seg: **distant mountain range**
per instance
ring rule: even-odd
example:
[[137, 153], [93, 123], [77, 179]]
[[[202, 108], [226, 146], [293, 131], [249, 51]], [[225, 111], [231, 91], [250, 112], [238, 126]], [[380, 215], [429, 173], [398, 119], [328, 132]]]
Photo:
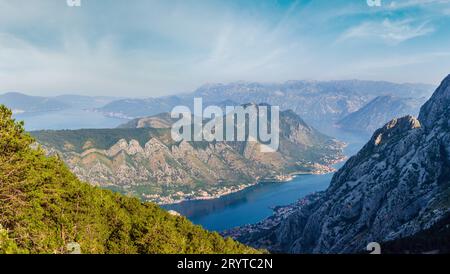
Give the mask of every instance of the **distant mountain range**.
[[0, 95], [0, 104], [3, 104], [9, 108], [12, 109], [15, 114], [32, 113], [41, 113], [64, 110], [70, 108], [77, 108], [84, 109], [100, 107], [112, 101], [120, 99], [116, 97], [96, 96], [65, 95], [50, 97], [32, 96], [16, 92], [10, 92]]
[[100, 107], [109, 103], [113, 101], [120, 100], [121, 98], [122, 97], [104, 96], [90, 96], [76, 95], [72, 95], [68, 94], [70, 95], [61, 95], [53, 97], [49, 97], [70, 106], [73, 108], [88, 109]]
[[14, 114], [54, 111], [63, 109], [69, 107], [69, 105], [61, 101], [51, 98], [35, 96], [30, 96], [19, 93], [13, 92], [0, 95], [0, 104], [3, 104], [12, 109]]
[[371, 134], [376, 130], [394, 118], [409, 115], [416, 116], [419, 114], [420, 108], [426, 101], [428, 98], [423, 97], [421, 98], [406, 98], [390, 96], [378, 96], [360, 109], [348, 115], [337, 123], [341, 128], [347, 130], [367, 134]]
[[385, 244], [388, 252], [405, 253], [411, 252], [424, 253], [438, 253], [448, 251], [449, 230], [450, 194], [450, 74], [442, 82], [431, 98], [422, 106], [418, 119], [411, 116], [394, 119], [375, 132], [369, 142], [335, 174], [329, 188], [324, 192], [309, 196], [290, 206], [278, 209], [275, 215], [259, 224], [237, 229], [224, 234], [234, 236], [242, 242], [253, 246], [264, 247], [276, 252], [303, 253], [363, 253], [370, 242], [380, 242], [382, 251]]
[[123, 99], [111, 102], [102, 107], [101, 107], [96, 110], [108, 116], [132, 119], [140, 117], [152, 116], [160, 113], [169, 112], [174, 106], [181, 105], [185, 105], [186, 101], [182, 98], [177, 96], [170, 96], [166, 97], [157, 98], [135, 99]]
[[119, 117], [135, 118], [153, 115], [164, 112], [168, 112], [176, 105], [192, 106], [194, 97], [201, 97], [205, 104], [214, 104], [227, 100], [241, 104], [250, 102], [259, 103], [266, 103], [279, 106], [283, 110], [291, 109], [312, 125], [320, 128], [328, 126], [340, 120], [349, 114], [358, 110], [376, 97], [388, 95], [404, 98], [418, 98], [429, 97], [434, 89], [432, 85], [416, 84], [397, 84], [388, 82], [372, 81], [346, 80], [348, 81], [293, 81], [277, 84], [271, 84], [240, 82], [225, 84], [209, 84], [201, 87], [192, 93], [157, 98], [139, 99], [127, 99], [115, 101], [96, 110], [108, 115]]
[[[0, 95], [0, 104], [4, 104], [14, 110], [15, 114], [44, 113], [72, 108], [97, 112], [108, 117], [129, 120], [151, 116], [171, 111], [173, 107], [181, 105], [193, 108], [193, 98], [198, 97], [203, 99], [204, 105], [233, 106], [250, 102], [257, 103], [266, 103], [279, 106], [283, 110], [292, 110], [299, 115], [309, 124], [321, 130], [325, 130], [339, 121], [344, 128], [348, 126], [352, 131], [352, 121], [357, 119], [358, 113], [346, 119], [348, 115], [359, 110], [377, 97], [392, 96], [396, 101], [389, 101], [378, 100], [377, 106], [364, 110], [364, 114], [368, 113], [374, 119], [367, 124], [357, 125], [365, 131], [369, 131], [380, 126], [385, 122], [399, 114], [407, 113], [410, 109], [414, 110], [415, 100], [420, 101], [430, 96], [434, 88], [433, 86], [421, 84], [400, 84], [378, 81], [345, 80], [343, 81], [290, 81], [283, 83], [266, 84], [262, 83], [238, 82], [227, 84], [207, 84], [190, 93], [153, 98], [118, 98], [103, 96], [92, 96], [66, 95], [51, 97], [42, 97], [30, 96], [19, 93], [9, 93]], [[378, 109], [386, 109], [384, 115], [377, 114]], [[97, 119], [99, 123], [105, 122], [109, 125], [111, 121]], [[61, 120], [64, 121], [64, 115], [74, 115], [74, 113], [67, 114], [61, 113]], [[98, 124], [98, 128], [104, 128], [104, 125]], [[66, 120], [70, 123], [70, 116]], [[41, 126], [45, 130], [45, 123]], [[402, 106], [396, 106], [397, 102]], [[35, 122], [33, 128], [37, 127]]]
[[260, 151], [261, 143], [256, 141], [236, 142], [174, 142], [171, 137], [169, 128], [173, 120], [166, 114], [134, 120], [116, 129], [97, 129], [66, 131], [37, 131], [31, 133], [48, 152], [59, 154], [80, 179], [126, 193], [137, 195], [144, 199], [162, 203], [168, 203], [186, 199], [205, 199], [215, 197], [238, 190], [262, 180], [281, 181], [290, 179], [292, 173], [322, 173], [332, 171], [331, 164], [343, 159], [342, 151], [344, 144], [319, 132], [305, 123], [298, 115], [291, 111], [280, 112], [280, 149], [273, 153], [264, 153]]

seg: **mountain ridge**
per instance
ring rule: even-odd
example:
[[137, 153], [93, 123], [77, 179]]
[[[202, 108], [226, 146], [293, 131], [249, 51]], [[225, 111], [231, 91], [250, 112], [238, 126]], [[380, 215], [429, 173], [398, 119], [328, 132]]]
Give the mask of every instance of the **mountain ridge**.
[[376, 130], [384, 125], [391, 120], [397, 117], [401, 117], [407, 115], [418, 116], [421, 106], [428, 100], [425, 98], [404, 98], [387, 95], [385, 96], [378, 96], [360, 109], [355, 112], [351, 113], [338, 122], [337, 125], [342, 129], [348, 131], [356, 132], [364, 134], [371, 134]]
[[233, 101], [237, 104], [242, 104], [250, 102], [263, 103], [280, 106], [281, 111], [291, 109], [313, 126], [320, 129], [331, 125], [351, 113], [359, 109], [377, 96], [390, 95], [401, 97], [411, 97], [415, 98], [428, 97], [432, 93], [434, 86], [422, 84], [398, 84], [389, 82], [378, 81], [344, 80], [340, 81], [291, 81], [279, 83], [237, 82], [225, 84], [207, 84], [202, 86], [190, 93], [178, 95], [138, 100], [139, 106], [126, 104], [122, 105], [119, 100], [96, 110], [110, 115], [133, 118], [154, 115], [163, 112], [168, 112], [176, 105], [192, 106], [194, 97], [201, 97], [205, 104], [216, 105], [219, 98]]
[[[233, 192], [254, 184], [261, 180], [289, 180], [293, 173], [320, 173], [332, 171], [331, 165], [343, 159], [342, 149], [344, 144], [319, 132], [308, 125], [294, 112], [281, 112], [280, 135], [280, 146], [278, 152], [268, 153], [260, 152], [261, 143], [252, 141], [238, 142], [174, 142], [171, 137], [170, 128], [165, 127], [156, 129], [145, 123], [152, 117], [134, 121], [126, 127], [133, 126], [138, 128], [125, 128], [90, 130], [58, 131], [37, 131], [32, 133], [43, 146], [52, 154], [58, 154], [81, 179], [96, 184], [120, 189], [159, 203], [169, 203], [185, 199], [197, 198], [206, 199]], [[155, 117], [160, 121], [161, 115]], [[167, 114], [162, 116], [168, 118]]]
[[14, 113], [28, 113], [48, 111], [55, 111], [63, 109], [68, 107], [68, 105], [55, 99], [45, 97], [37, 96], [31, 96], [27, 95], [17, 92], [8, 92], [0, 95], [0, 104], [6, 105], [13, 110]]

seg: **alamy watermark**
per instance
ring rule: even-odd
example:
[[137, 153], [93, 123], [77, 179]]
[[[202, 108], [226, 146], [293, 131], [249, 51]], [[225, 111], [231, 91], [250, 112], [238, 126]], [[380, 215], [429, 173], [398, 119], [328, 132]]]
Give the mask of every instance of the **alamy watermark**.
[[81, 0], [66, 0], [67, 5], [70, 7], [80, 7], [81, 5]]
[[368, 0], [366, 1], [368, 6], [373, 7], [381, 7], [382, 3], [382, 0]]
[[367, 245], [366, 250], [371, 252], [369, 253], [371, 254], [381, 254], [381, 245], [377, 242], [371, 242]]
[[209, 142], [220, 141], [234, 142], [238, 141], [251, 141], [260, 142], [260, 152], [274, 152], [278, 150], [279, 144], [279, 106], [260, 105], [252, 104], [237, 106], [226, 106], [222, 108], [215, 105], [210, 105], [203, 109], [203, 102], [202, 98], [194, 98], [194, 112], [187, 106], [177, 106], [172, 109], [171, 116], [174, 119], [180, 119], [172, 125], [171, 134], [173, 140], [177, 142], [184, 140], [187, 141], [200, 142], [205, 141]]

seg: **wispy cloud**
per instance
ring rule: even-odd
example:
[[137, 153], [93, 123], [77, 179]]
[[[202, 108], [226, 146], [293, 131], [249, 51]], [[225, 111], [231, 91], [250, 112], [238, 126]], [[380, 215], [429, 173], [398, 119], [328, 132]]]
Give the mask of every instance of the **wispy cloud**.
[[[336, 76], [343, 79], [355, 76], [366, 79], [380, 79], [381, 74], [383, 80], [400, 82], [427, 82], [431, 84], [438, 84], [442, 77], [448, 76], [448, 65], [450, 62], [450, 51], [425, 52], [412, 55], [398, 55], [391, 53], [384, 56], [373, 56], [363, 60], [354, 60], [342, 65], [338, 75]], [[425, 81], [422, 79], [429, 79]]]
[[340, 42], [353, 39], [371, 39], [385, 42], [386, 43], [395, 45], [411, 39], [429, 34], [435, 31], [435, 30], [428, 22], [418, 23], [413, 22], [413, 20], [406, 20], [394, 21], [389, 19], [385, 19], [381, 21], [374, 21], [364, 22], [357, 26], [349, 29], [340, 36], [337, 41]]
[[[246, 13], [247, 16], [240, 16], [240, 11], [222, 6], [191, 4], [182, 1], [169, 3], [160, 1], [153, 2], [141, 1], [142, 6], [132, 5], [122, 12], [125, 19], [121, 25], [111, 21], [111, 26], [105, 26], [103, 21], [87, 11], [94, 8], [86, 4], [77, 10], [61, 6], [35, 12], [27, 8], [30, 18], [52, 17], [52, 12], [60, 23], [55, 25], [45, 20], [38, 31], [51, 34], [57, 37], [53, 46], [36, 44], [32, 38], [15, 32], [3, 32], [3, 40], [0, 36], [0, 91], [17, 90], [52, 93], [56, 92], [118, 94], [125, 92], [148, 96], [164, 95], [193, 89], [206, 82], [217, 82], [241, 80], [281, 80], [294, 69], [292, 60], [302, 54], [299, 37], [291, 36], [288, 20], [297, 4], [291, 5], [286, 12], [279, 13], [280, 20], [262, 20], [262, 14]], [[19, 6], [0, 0], [0, 4], [8, 10], [9, 14], [18, 14], [20, 10]], [[118, 8], [124, 8], [115, 2], [110, 6], [105, 8], [104, 13], [116, 14]], [[12, 17], [2, 19], [0, 10], [0, 21], [14, 29], [14, 21]], [[21, 26], [34, 25], [26, 17], [19, 20]]]

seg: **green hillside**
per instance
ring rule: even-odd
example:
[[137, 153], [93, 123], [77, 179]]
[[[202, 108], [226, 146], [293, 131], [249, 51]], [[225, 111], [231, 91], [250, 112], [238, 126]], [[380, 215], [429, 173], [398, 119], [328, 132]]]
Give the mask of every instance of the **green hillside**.
[[257, 251], [229, 239], [223, 239], [216, 233], [210, 233], [191, 223], [183, 217], [172, 216], [154, 204], [141, 202], [137, 199], [100, 189], [79, 181], [59, 159], [46, 157], [41, 149], [33, 148], [34, 139], [24, 131], [23, 124], [11, 119], [11, 111], [4, 106], [0, 106], [0, 253], [67, 253], [67, 244], [75, 242], [80, 245], [82, 253], [253, 253]]

